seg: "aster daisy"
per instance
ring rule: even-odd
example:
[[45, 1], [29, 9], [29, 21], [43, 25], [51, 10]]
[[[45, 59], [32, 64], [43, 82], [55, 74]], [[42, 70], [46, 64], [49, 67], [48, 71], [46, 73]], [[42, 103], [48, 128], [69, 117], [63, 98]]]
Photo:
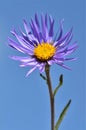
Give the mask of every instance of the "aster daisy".
[[67, 69], [71, 69], [65, 65], [64, 62], [69, 60], [70, 61], [77, 59], [75, 58], [66, 58], [66, 56], [71, 54], [72, 53], [76, 50], [77, 46], [76, 42], [69, 46], [69, 44], [71, 41], [73, 36], [72, 32], [72, 28], [65, 34], [63, 36], [63, 19], [60, 23], [59, 32], [58, 30], [56, 34], [54, 34], [54, 19], [50, 16], [45, 15], [41, 15], [41, 21], [38, 20], [38, 18], [37, 14], [35, 14], [35, 18], [33, 19], [30, 20], [32, 21], [28, 24], [31, 25], [28, 27], [26, 20], [22, 21], [24, 22], [24, 26], [25, 32], [23, 32], [20, 28], [20, 34], [19, 34], [14, 30], [10, 32], [16, 37], [17, 41], [14, 40], [10, 38], [8, 38], [9, 43], [9, 47], [10, 46], [20, 52], [25, 54], [25, 56], [24, 57], [20, 56], [13, 56], [11, 57], [12, 59], [20, 61], [21, 63], [20, 65], [21, 67], [32, 66], [32, 67], [28, 72], [26, 76], [27, 76], [31, 73], [36, 69], [38, 68], [41, 74], [45, 69], [45, 66], [48, 64], [50, 66], [55, 63], [56, 64], [61, 66]]

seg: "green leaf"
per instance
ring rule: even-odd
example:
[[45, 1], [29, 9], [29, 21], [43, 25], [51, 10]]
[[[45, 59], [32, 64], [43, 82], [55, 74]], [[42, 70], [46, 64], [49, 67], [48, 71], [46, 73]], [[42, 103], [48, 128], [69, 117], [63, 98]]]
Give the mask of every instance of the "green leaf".
[[46, 77], [40, 73], [40, 75], [42, 78], [42, 79], [46, 80]]
[[67, 111], [70, 105], [71, 101], [70, 99], [68, 102], [69, 103], [67, 103], [59, 117], [59, 118], [55, 126], [55, 130], [58, 130], [59, 127]]
[[55, 96], [59, 88], [62, 86], [63, 82], [63, 75], [61, 74], [59, 78], [59, 83], [57, 87], [55, 89], [53, 93], [54, 95]]

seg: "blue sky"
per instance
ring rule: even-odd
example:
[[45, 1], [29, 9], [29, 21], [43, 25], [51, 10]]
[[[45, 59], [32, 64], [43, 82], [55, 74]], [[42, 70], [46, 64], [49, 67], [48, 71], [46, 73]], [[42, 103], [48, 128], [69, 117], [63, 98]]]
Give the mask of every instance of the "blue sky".
[[78, 57], [78, 60], [70, 63], [65, 63], [72, 68], [72, 72], [55, 65], [51, 67], [51, 74], [53, 85], [53, 89], [57, 84], [60, 73], [64, 75], [64, 82], [63, 86], [59, 91], [55, 99], [55, 109], [56, 113], [54, 118], [57, 119], [61, 111], [69, 99], [72, 99], [72, 102], [67, 114], [59, 129], [60, 130], [85, 130], [85, 121], [86, 123], [85, 116], [85, 89], [85, 70], [86, 72], [85, 65], [85, 0], [71, 0], [73, 1], [68, 0], [62, 1], [64, 0], [42, 0], [44, 1], [38, 0], [6, 0], [8, 1], [2, 0], [4, 1], [0, 1], [0, 130], [35, 130], [33, 129], [40, 130], [50, 130], [50, 114], [49, 99], [48, 90], [45, 82], [41, 79], [39, 75], [39, 71], [37, 70], [30, 75], [27, 79], [25, 76], [29, 68], [20, 68], [19, 63], [9, 59], [9, 55], [22, 55], [11, 48], [7, 46], [7, 40], [11, 35], [10, 31], [14, 28], [18, 29], [19, 27], [23, 27], [23, 23], [22, 21], [24, 17], [29, 23], [30, 18], [34, 17], [34, 13], [36, 12], [40, 15], [42, 13], [46, 13], [51, 14], [55, 21], [55, 27], [57, 30], [59, 20], [64, 19], [64, 32], [66, 32], [69, 28], [73, 26], [73, 35], [74, 33], [73, 41], [76, 40], [78, 41], [79, 48], [73, 55], [74, 57]]

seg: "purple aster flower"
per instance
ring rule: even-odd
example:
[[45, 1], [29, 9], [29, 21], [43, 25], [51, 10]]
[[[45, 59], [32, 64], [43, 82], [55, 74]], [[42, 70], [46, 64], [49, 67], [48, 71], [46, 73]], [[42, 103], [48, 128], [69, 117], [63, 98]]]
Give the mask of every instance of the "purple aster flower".
[[28, 71], [27, 76], [36, 69], [38, 68], [41, 74], [45, 69], [46, 64], [50, 65], [50, 66], [55, 63], [65, 68], [70, 69], [70, 68], [65, 65], [64, 62], [69, 60], [70, 61], [77, 59], [75, 58], [66, 58], [66, 56], [71, 54], [72, 53], [76, 50], [77, 46], [76, 42], [69, 46], [70, 41], [71, 42], [73, 34], [72, 33], [72, 27], [64, 36], [63, 33], [63, 19], [60, 23], [60, 27], [58, 33], [54, 34], [54, 18], [53, 20], [51, 16], [44, 15], [46, 16], [41, 15], [41, 23], [39, 22], [37, 14], [35, 14], [35, 18], [33, 19], [31, 19], [30, 25], [30, 29], [28, 26], [26, 21], [24, 19], [24, 23], [25, 33], [20, 29], [20, 35], [14, 30], [10, 32], [16, 37], [17, 41], [17, 42], [11, 39], [12, 38], [7, 39], [9, 40], [9, 46], [10, 46], [15, 49], [22, 53], [26, 54], [26, 56], [25, 57], [19, 56], [12, 56], [11, 58], [15, 60], [17, 60], [21, 62], [21, 67], [32, 66], [32, 69]]

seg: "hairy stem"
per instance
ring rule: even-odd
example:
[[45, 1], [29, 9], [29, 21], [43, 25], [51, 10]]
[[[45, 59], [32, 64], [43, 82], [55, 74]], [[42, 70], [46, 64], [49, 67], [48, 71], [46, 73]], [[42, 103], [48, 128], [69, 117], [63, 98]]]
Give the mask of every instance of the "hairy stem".
[[50, 66], [47, 64], [45, 68], [46, 78], [47, 83], [49, 92], [50, 100], [51, 114], [51, 130], [54, 130], [54, 95], [53, 94], [51, 81], [50, 74]]

